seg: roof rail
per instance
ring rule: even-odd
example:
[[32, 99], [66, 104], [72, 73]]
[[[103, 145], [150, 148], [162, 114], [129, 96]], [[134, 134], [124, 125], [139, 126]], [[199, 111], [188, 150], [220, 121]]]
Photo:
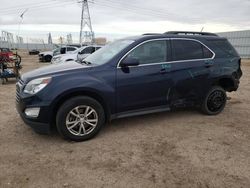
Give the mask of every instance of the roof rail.
[[195, 35], [210, 36], [219, 36], [217, 34], [206, 32], [199, 32], [185, 31], [167, 31], [169, 32], [165, 32], [164, 34], [168, 34], [181, 35]]
[[145, 34], [141, 34], [144, 35], [161, 35], [161, 33], [143, 33]]

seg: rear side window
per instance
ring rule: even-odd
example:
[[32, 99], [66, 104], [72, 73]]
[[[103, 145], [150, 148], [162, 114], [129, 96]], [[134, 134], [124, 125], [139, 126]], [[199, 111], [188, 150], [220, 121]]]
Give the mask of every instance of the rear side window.
[[92, 54], [95, 50], [95, 48], [93, 47], [89, 47], [85, 48], [82, 52], [82, 54]]
[[65, 54], [66, 52], [66, 48], [64, 47], [63, 46], [60, 50], [61, 55], [62, 54]]
[[231, 44], [227, 41], [229, 40], [224, 39], [220, 39], [218, 40], [213, 40], [209, 41], [216, 47], [216, 56], [221, 57], [237, 57], [238, 55], [238, 54]]
[[132, 51], [127, 57], [138, 59], [140, 64], [149, 64], [153, 63], [166, 62], [167, 58], [167, 42], [164, 40], [156, 40], [158, 41], [153, 41], [147, 42], [139, 46]]
[[185, 60], [190, 60], [208, 58], [212, 58], [213, 55], [211, 51], [206, 47], [200, 43], [195, 41], [189, 40], [172, 40], [173, 52], [173, 59], [174, 61]]
[[76, 49], [77, 48], [71, 47], [67, 47], [67, 51], [75, 51]]

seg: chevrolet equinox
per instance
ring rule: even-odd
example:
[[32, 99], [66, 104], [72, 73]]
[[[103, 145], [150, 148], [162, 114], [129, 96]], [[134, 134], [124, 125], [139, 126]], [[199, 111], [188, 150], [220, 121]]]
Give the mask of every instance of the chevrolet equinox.
[[67, 139], [78, 141], [82, 141], [92, 138], [98, 133], [105, 123], [114, 119], [137, 115], [166, 111], [180, 107], [198, 107], [204, 113], [210, 115], [216, 115], [224, 109], [227, 99], [226, 92], [236, 91], [239, 85], [239, 80], [242, 75], [240, 57], [227, 39], [212, 33], [198, 32], [183, 32], [174, 31], [161, 34], [150, 33], [139, 36], [122, 39], [109, 44], [92, 54], [80, 62], [72, 61], [57, 65], [51, 65], [23, 74], [17, 84], [16, 95], [17, 110], [25, 123], [29, 125], [38, 133], [49, 133], [54, 124], [60, 135]]

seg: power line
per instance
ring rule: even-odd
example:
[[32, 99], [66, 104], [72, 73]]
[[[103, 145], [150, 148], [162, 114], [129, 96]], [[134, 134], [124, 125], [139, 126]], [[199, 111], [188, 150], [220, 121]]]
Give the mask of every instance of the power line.
[[[29, 13], [31, 10], [31, 12], [35, 10], [38, 10], [51, 8], [60, 7], [66, 5], [72, 4], [76, 4], [76, 2], [64, 1], [64, 3], [60, 3], [55, 1], [56, 2], [51, 2], [50, 4], [46, 4], [37, 6], [29, 7]], [[21, 9], [17, 10], [15, 10], [7, 12], [8, 13], [1, 14], [2, 12], [0, 14], [1, 16], [8, 15], [19, 14], [19, 12], [23, 9], [19, 10]], [[53, 5], [55, 6], [52, 6]]]
[[[112, 3], [106, 3], [100, 2], [95, 1], [94, 4], [100, 6], [105, 7], [118, 9], [127, 12], [129, 12], [140, 15], [145, 15], [149, 17], [153, 17], [152, 16], [164, 19], [169, 19], [170, 16], [174, 16], [173, 14], [171, 15], [166, 13], [164, 14], [160, 12], [152, 10], [142, 9], [144, 8], [135, 7], [130, 5], [130, 7], [122, 7], [116, 4]], [[192, 18], [192, 21], [199, 21], [199, 18]]]
[[[175, 20], [179, 20], [183, 21], [184, 16], [186, 20], [190, 20], [190, 21], [198, 23], [202, 21], [203, 23], [203, 20], [198, 16], [193, 17], [195, 16], [189, 17], [191, 16], [186, 16], [178, 15], [174, 13], [168, 12], [166, 10], [158, 9], [157, 10], [146, 8], [140, 7], [130, 3], [126, 3], [126, 1], [118, 1], [106, 0], [105, 3], [106, 4], [102, 4], [104, 3], [97, 0], [95, 2], [96, 6], [97, 5], [105, 7], [118, 9], [124, 11], [130, 12], [134, 14], [150, 16], [152, 16], [164, 19], [168, 19], [174, 18]], [[220, 22], [220, 21], [229, 17], [226, 16], [221, 16], [212, 20], [215, 21]], [[219, 22], [218, 25], [220, 25]]]
[[15, 9], [15, 10], [18, 9], [29, 6], [41, 4], [50, 2], [52, 1], [45, 1], [41, 2], [31, 3], [22, 4], [15, 6], [8, 7], [2, 8], [0, 10], [1, 12], [4, 11]]

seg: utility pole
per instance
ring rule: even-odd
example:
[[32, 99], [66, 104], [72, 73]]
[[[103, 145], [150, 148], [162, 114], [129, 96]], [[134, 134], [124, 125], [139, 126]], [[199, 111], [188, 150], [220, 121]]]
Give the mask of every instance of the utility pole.
[[91, 19], [90, 16], [88, 4], [88, 0], [83, 0], [81, 1], [82, 5], [81, 24], [80, 32], [80, 36], [79, 41], [81, 46], [84, 43], [88, 43], [92, 44], [94, 41], [94, 33], [92, 29]]
[[48, 36], [48, 44], [53, 44], [52, 39], [51, 33], [49, 33]]
[[70, 33], [68, 34], [67, 35], [67, 44], [72, 44], [73, 42], [72, 38], [72, 34]]

